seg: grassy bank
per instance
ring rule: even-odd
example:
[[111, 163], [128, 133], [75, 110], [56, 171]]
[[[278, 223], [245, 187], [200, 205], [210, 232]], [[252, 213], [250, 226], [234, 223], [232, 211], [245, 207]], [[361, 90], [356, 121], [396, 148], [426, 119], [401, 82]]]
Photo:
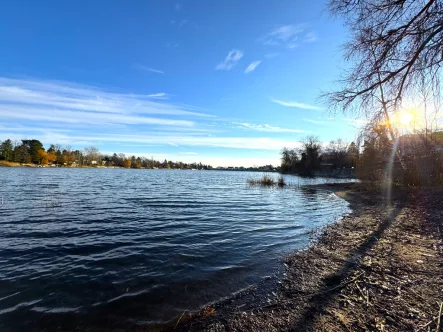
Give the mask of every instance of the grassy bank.
[[32, 164], [21, 164], [16, 162], [12, 162], [3, 160], [0, 160], [0, 167], [37, 167], [36, 165]]
[[[443, 299], [442, 276], [442, 205], [443, 189], [395, 189], [392, 196], [392, 205], [388, 207], [382, 190], [377, 187], [360, 184], [337, 184], [322, 186], [335, 192], [350, 203], [353, 213], [340, 221], [323, 229], [308, 249], [296, 252], [285, 259], [285, 274], [276, 284], [275, 288], [260, 292], [260, 286], [251, 292], [211, 306], [190, 317], [184, 314], [175, 330], [246, 331], [356, 331], [364, 330], [379, 331], [437, 331], [442, 328], [442, 303]], [[248, 301], [255, 298], [262, 300]]]

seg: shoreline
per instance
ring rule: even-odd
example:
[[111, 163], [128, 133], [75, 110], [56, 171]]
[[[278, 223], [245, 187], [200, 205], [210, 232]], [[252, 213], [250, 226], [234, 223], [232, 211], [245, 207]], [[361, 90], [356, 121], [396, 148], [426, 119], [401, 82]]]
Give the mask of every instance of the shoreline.
[[394, 188], [391, 206], [387, 207], [381, 188], [372, 185], [348, 184], [309, 185], [313, 189], [329, 190], [349, 202], [352, 212], [336, 222], [321, 228], [307, 248], [289, 254], [284, 260], [284, 273], [280, 276], [268, 277], [259, 284], [206, 307], [196, 314], [183, 313], [169, 328], [159, 328], [164, 331], [252, 331], [286, 331], [290, 330], [303, 331], [387, 330], [392, 331], [426, 330], [436, 331], [443, 301], [443, 289], [439, 288], [443, 280], [442, 263], [443, 230], [441, 201], [443, 190], [436, 188]]

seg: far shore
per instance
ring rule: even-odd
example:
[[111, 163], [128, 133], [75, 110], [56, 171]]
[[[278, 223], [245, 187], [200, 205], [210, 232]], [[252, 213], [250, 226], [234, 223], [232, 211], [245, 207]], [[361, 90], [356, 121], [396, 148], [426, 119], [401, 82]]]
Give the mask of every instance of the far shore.
[[[306, 177], [302, 175], [289, 173], [281, 173], [276, 169], [266, 170], [259, 168], [252, 168], [254, 169], [239, 167], [240, 168], [224, 167], [220, 167], [205, 169], [181, 168], [147, 167], [129, 168], [118, 166], [94, 166], [84, 165], [80, 166], [64, 165], [54, 165], [56, 164], [48, 165], [41, 165], [29, 163], [22, 163], [12, 162], [0, 160], [0, 167], [10, 167], [33, 168], [52, 168], [75, 169], [133, 169], [156, 170], [169, 170], [173, 171], [178, 170], [187, 170], [194, 171], [198, 170], [207, 171], [224, 171], [245, 172], [268, 173], [276, 173], [284, 175], [292, 175]], [[320, 172], [311, 177], [322, 177], [334, 179], [356, 179], [355, 175], [345, 175], [339, 176], [332, 174]]]
[[[148, 168], [144, 167], [136, 168], [128, 168], [117, 166], [88, 166], [90, 165], [75, 166], [69, 165], [71, 166], [63, 165], [41, 165], [29, 163], [21, 163], [4, 161], [0, 161], [0, 167], [11, 167], [34, 168], [53, 168], [76, 169], [80, 168], [97, 169], [169, 169], [167, 168]], [[173, 170], [179, 170], [177, 169], [170, 169]]]

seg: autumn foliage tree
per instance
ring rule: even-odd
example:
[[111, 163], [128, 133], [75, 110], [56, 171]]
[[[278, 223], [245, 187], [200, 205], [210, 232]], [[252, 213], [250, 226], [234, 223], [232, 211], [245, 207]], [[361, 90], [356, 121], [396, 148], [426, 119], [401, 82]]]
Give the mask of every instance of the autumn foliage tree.
[[40, 165], [44, 165], [48, 164], [48, 160], [47, 153], [44, 149], [40, 149], [38, 152], [38, 162]]
[[46, 156], [49, 164], [50, 163], [51, 163], [55, 161], [57, 157], [55, 153], [56, 152], [50, 151], [48, 151]]
[[131, 159], [127, 158], [123, 160], [123, 167], [126, 168], [130, 168], [131, 166]]

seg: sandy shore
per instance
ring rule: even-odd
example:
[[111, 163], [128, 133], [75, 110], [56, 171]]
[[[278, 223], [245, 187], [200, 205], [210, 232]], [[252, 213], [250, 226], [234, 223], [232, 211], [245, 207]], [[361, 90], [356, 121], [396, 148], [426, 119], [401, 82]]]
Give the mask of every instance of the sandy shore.
[[338, 222], [328, 226], [317, 235], [308, 249], [296, 252], [285, 259], [285, 273], [274, 281], [269, 281], [238, 294], [229, 299], [205, 308], [193, 315], [186, 313], [177, 318], [178, 324], [170, 329], [177, 331], [317, 331], [436, 331], [443, 328], [442, 306], [443, 296], [443, 263], [442, 256], [443, 220], [443, 189], [395, 189], [392, 195], [392, 204], [387, 206], [386, 197], [381, 189], [361, 184], [337, 184], [316, 187], [331, 190], [349, 202], [353, 212]]

